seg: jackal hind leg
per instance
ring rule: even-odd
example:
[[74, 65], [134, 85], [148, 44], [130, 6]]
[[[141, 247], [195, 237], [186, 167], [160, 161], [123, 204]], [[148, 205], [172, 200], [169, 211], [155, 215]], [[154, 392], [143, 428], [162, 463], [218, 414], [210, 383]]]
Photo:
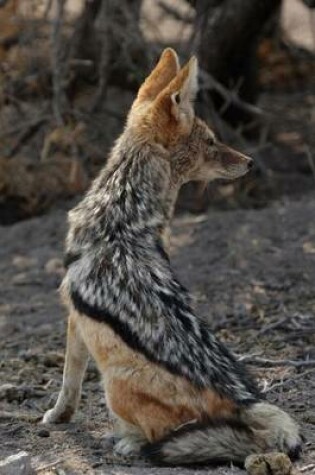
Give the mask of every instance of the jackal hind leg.
[[139, 372], [135, 378], [119, 378], [118, 375], [106, 384], [106, 395], [108, 407], [118, 423], [120, 439], [114, 446], [114, 452], [121, 455], [130, 456], [136, 456], [140, 454], [143, 446], [150, 442], [158, 441], [173, 429], [195, 418], [197, 413], [186, 402], [177, 406], [173, 404], [174, 387], [168, 388], [168, 384], [159, 379], [159, 387], [153, 388], [149, 384], [156, 371], [147, 366], [146, 368]]
[[58, 423], [69, 422], [72, 416], [75, 412], [80, 401], [82, 384], [88, 361], [88, 352], [86, 346], [81, 337], [75, 314], [70, 313], [68, 321], [66, 356], [63, 375], [63, 384], [56, 403], [54, 407], [46, 412], [42, 421], [44, 423]]

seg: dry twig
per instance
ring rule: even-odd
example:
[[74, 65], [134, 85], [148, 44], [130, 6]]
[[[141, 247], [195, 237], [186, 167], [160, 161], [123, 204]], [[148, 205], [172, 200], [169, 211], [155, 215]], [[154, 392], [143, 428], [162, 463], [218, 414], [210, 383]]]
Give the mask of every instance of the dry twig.
[[48, 114], [47, 116], [42, 116], [36, 119], [21, 123], [16, 126], [9, 129], [3, 131], [0, 135], [0, 140], [7, 137], [7, 136], [14, 135], [20, 132], [23, 132], [30, 127], [36, 126], [38, 122], [47, 121], [49, 118]]
[[240, 356], [239, 361], [245, 362], [252, 365], [269, 368], [283, 366], [291, 366], [297, 368], [306, 366], [311, 367], [315, 367], [315, 360], [310, 359], [308, 360], [291, 360], [287, 359], [281, 360], [273, 360], [259, 357], [251, 355], [245, 355], [241, 357]]
[[315, 463], [310, 463], [312, 464], [309, 464], [299, 468], [300, 472], [304, 472], [309, 471], [311, 470], [315, 472]]
[[40, 420], [42, 416], [40, 415], [36, 415], [28, 413], [24, 413], [19, 411], [5, 411], [1, 410], [0, 413], [0, 420], [13, 419], [15, 419], [24, 422], [36, 423]]
[[309, 147], [305, 147], [305, 151], [307, 159], [308, 159], [309, 165], [313, 175], [315, 181], [315, 165], [314, 158], [311, 152]]
[[231, 103], [237, 106], [241, 109], [256, 117], [262, 118], [267, 116], [267, 113], [258, 107], [242, 100], [237, 93], [237, 90], [231, 90], [227, 88], [210, 74], [204, 70], [200, 70], [200, 74], [202, 81], [201, 89], [215, 90], [227, 102], [224, 106], [226, 109]]
[[11, 158], [19, 150], [21, 146], [35, 134], [41, 126], [47, 119], [48, 118], [42, 117], [40, 118], [39, 118], [35, 121], [33, 121], [26, 126], [17, 139], [12, 145], [8, 151], [7, 150], [6, 156], [7, 158]]
[[296, 375], [290, 375], [290, 377], [272, 385], [266, 388], [263, 392], [267, 393], [273, 391], [274, 389], [278, 389], [281, 387], [287, 386], [288, 384], [305, 377], [310, 374], [314, 373], [315, 369], [315, 368], [310, 368], [312, 369], [303, 372]]
[[62, 70], [61, 47], [61, 33], [63, 21], [65, 0], [56, 0], [56, 13], [54, 19], [52, 20], [51, 39], [51, 51], [52, 71], [53, 93], [53, 111], [58, 126], [64, 125], [63, 114], [64, 95], [63, 86]]
[[48, 463], [37, 468], [36, 467], [36, 472], [40, 472], [48, 469], [51, 468], [56, 467], [54, 466], [58, 465], [64, 461], [64, 459], [59, 459], [53, 462]]
[[191, 24], [192, 23], [194, 19], [194, 15], [191, 13], [190, 15], [188, 12], [184, 13], [180, 12], [178, 9], [162, 0], [157, 1], [159, 7], [164, 10], [164, 11], [167, 15], [172, 17], [176, 20], [187, 24]]

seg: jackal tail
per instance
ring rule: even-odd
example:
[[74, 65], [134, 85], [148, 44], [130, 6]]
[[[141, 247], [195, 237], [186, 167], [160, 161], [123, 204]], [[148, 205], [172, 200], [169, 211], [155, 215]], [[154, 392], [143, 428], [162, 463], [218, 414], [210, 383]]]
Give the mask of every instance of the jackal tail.
[[186, 424], [175, 430], [158, 442], [146, 444], [142, 449], [142, 455], [158, 465], [180, 465], [233, 463], [237, 465], [243, 466], [247, 455], [275, 451], [284, 452], [293, 460], [299, 458], [302, 440], [300, 435], [298, 426], [289, 415], [275, 406], [265, 403], [258, 403], [241, 415], [208, 419], [203, 422], [193, 422]]
[[231, 462], [238, 464], [243, 464], [246, 457], [253, 453], [261, 452], [262, 448], [255, 440], [252, 430], [245, 424], [236, 418], [222, 418], [218, 419], [213, 419], [200, 423], [195, 422], [187, 424], [169, 434], [167, 437], [155, 443], [148, 443], [142, 449], [143, 456], [160, 465], [180, 465], [203, 464], [219, 464]]

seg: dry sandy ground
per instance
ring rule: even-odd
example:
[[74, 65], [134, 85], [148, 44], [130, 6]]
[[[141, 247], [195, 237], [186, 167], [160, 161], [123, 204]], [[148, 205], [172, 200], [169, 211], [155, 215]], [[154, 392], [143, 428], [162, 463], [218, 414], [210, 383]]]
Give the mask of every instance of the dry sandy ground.
[[[58, 209], [47, 215], [0, 229], [0, 297], [1, 335], [0, 380], [2, 385], [7, 383], [13, 386], [0, 389], [0, 458], [23, 449], [32, 454], [34, 466], [38, 469], [54, 461], [55, 466], [37, 472], [43, 474], [75, 475], [86, 474], [189, 474], [210, 473], [231, 475], [245, 473], [236, 468], [204, 469], [160, 469], [143, 465], [140, 461], [127, 461], [115, 458], [103, 448], [101, 437], [110, 426], [97, 371], [91, 362], [84, 386], [83, 398], [79, 413], [73, 423], [43, 429], [35, 422], [55, 400], [62, 376], [65, 332], [64, 311], [58, 301], [57, 290], [63, 271], [61, 264], [66, 212]], [[300, 360], [315, 359], [315, 287], [315, 196], [306, 195], [298, 201], [274, 203], [271, 207], [258, 210], [211, 211], [201, 216], [183, 215], [177, 218], [174, 226], [173, 261], [181, 280], [194, 292], [198, 309], [211, 323], [214, 330], [239, 354], [254, 354], [275, 360], [287, 359]], [[302, 424], [304, 433], [308, 440], [300, 466], [305, 474], [311, 474], [314, 469], [315, 451], [315, 371], [313, 367], [302, 366], [298, 368], [280, 365], [270, 369], [261, 368], [259, 364], [253, 367], [266, 391], [269, 400], [276, 401], [292, 413]]]

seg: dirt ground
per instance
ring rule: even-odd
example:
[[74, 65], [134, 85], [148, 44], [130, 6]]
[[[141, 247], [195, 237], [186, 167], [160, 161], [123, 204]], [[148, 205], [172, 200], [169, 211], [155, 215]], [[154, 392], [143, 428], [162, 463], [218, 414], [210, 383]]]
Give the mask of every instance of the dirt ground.
[[[212, 210], [202, 215], [181, 215], [175, 219], [172, 259], [180, 279], [193, 291], [198, 309], [211, 323], [215, 332], [240, 355], [252, 355], [250, 362], [270, 401], [276, 402], [293, 414], [300, 422], [307, 440], [302, 461], [298, 464], [303, 474], [312, 474], [315, 468], [315, 367], [307, 364], [296, 367], [287, 362], [267, 369], [259, 358], [301, 361], [315, 358], [315, 287], [315, 194], [307, 194], [292, 201], [282, 199], [263, 209], [219, 211]], [[110, 425], [98, 373], [92, 362], [89, 366], [79, 413], [71, 424], [43, 427], [38, 424], [38, 420], [47, 408], [52, 406], [61, 383], [64, 357], [65, 327], [65, 313], [59, 302], [57, 290], [63, 273], [62, 262], [63, 241], [66, 230], [66, 210], [54, 209], [47, 215], [0, 228], [0, 313], [1, 317], [0, 410], [0, 458], [22, 450], [29, 451], [40, 474], [161, 474], [244, 474], [237, 468], [203, 469], [161, 469], [147, 466], [140, 460], [129, 461], [113, 458], [111, 452], [105, 450], [101, 439]]]

